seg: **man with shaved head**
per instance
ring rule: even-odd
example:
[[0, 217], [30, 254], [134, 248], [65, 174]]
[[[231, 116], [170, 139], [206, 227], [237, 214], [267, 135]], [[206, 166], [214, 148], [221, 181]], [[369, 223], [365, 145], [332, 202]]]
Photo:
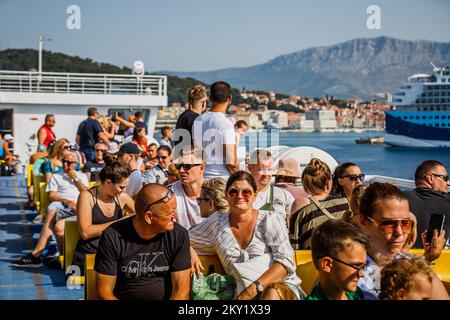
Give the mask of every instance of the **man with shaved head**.
[[189, 248], [190, 242], [187, 230], [175, 222], [176, 201], [173, 191], [159, 184], [151, 183], [144, 186], [138, 193], [135, 200], [136, 215], [127, 219], [115, 222], [104, 231], [101, 236], [95, 262], [97, 292], [100, 299], [111, 300], [116, 299], [131, 300], [143, 300], [188, 299], [190, 288], [190, 272], [191, 264]]

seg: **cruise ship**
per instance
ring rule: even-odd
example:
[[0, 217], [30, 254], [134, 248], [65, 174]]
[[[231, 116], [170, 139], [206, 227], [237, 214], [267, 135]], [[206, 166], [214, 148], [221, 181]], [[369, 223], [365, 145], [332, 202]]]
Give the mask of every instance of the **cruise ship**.
[[433, 74], [416, 74], [408, 78], [408, 82], [393, 96], [392, 109], [386, 112], [386, 130], [385, 143], [391, 146], [402, 147], [450, 147], [450, 67], [445, 67], [439, 68], [433, 65]]

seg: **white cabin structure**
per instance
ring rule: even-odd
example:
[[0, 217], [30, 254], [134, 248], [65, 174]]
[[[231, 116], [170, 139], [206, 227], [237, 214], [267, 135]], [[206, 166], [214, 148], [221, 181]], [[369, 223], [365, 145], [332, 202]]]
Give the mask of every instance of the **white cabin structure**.
[[54, 130], [57, 139], [66, 138], [74, 145], [79, 123], [87, 118], [87, 109], [93, 106], [97, 108], [100, 114], [112, 114], [116, 112], [123, 112], [125, 117], [137, 111], [142, 111], [149, 130], [148, 136], [153, 137], [158, 108], [168, 104], [167, 89], [167, 76], [157, 75], [96, 74], [43, 72], [0, 71], [0, 132], [4, 134], [9, 133], [14, 136], [14, 153], [19, 155], [23, 164], [28, 163], [29, 156], [37, 150], [37, 131], [44, 122], [45, 114], [54, 114], [56, 119]]

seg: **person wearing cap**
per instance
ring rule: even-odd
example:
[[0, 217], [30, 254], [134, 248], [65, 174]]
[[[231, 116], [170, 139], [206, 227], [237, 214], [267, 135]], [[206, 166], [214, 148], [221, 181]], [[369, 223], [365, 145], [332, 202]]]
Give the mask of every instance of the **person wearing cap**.
[[94, 153], [95, 144], [102, 140], [104, 143], [109, 144], [109, 140], [106, 135], [98, 120], [99, 114], [96, 107], [90, 107], [87, 111], [88, 118], [79, 124], [76, 139], [77, 144], [80, 146], [80, 151], [84, 153], [86, 157], [87, 161], [93, 161], [95, 158], [95, 151]]
[[270, 184], [272, 177], [273, 158], [271, 153], [269, 151], [262, 149], [256, 149], [251, 155], [249, 160], [248, 169], [255, 179], [257, 184], [257, 191], [258, 191], [256, 199], [253, 204], [254, 208], [259, 210], [274, 211], [283, 216], [287, 220], [290, 214], [292, 205], [295, 200], [291, 193], [283, 189]]
[[37, 152], [46, 152], [48, 147], [51, 142], [56, 141], [56, 136], [52, 128], [54, 127], [56, 122], [55, 117], [55, 115], [51, 114], [47, 114], [45, 117], [45, 122], [39, 129], [37, 133], [38, 141], [38, 147]]
[[189, 300], [191, 262], [189, 232], [175, 221], [175, 213], [177, 205], [173, 191], [161, 185], [151, 183], [143, 187], [136, 196], [135, 205], [136, 216], [113, 223], [102, 232], [95, 259], [94, 269], [96, 273], [96, 288], [99, 299], [106, 300]]
[[297, 181], [301, 176], [299, 169], [299, 163], [295, 159], [287, 157], [289, 158], [280, 159], [278, 167], [273, 174], [275, 177], [275, 182], [274, 186], [278, 187], [287, 191], [291, 193], [295, 199], [301, 198], [305, 198], [308, 196], [301, 186], [296, 186]]
[[125, 191], [130, 197], [134, 198], [137, 193], [138, 193], [142, 186], [142, 174], [139, 169], [138, 162], [140, 151], [136, 144], [130, 142], [122, 145], [117, 153], [119, 162], [126, 165], [130, 167], [132, 171], [130, 176], [130, 180], [125, 190]]

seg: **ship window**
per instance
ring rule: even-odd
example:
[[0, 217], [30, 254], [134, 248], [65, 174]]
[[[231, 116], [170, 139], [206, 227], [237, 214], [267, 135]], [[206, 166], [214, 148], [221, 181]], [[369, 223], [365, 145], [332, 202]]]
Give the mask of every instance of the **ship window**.
[[444, 127], [446, 126], [446, 123], [441, 123], [441, 126]]
[[409, 116], [409, 119], [414, 119], [414, 117], [413, 116]]
[[425, 106], [423, 110], [425, 111], [428, 111], [428, 108], [426, 107]]
[[422, 116], [422, 119], [426, 119], [426, 116]]
[[434, 111], [434, 108], [432, 107], [431, 106], [430, 111]]
[[437, 123], [434, 124], [435, 127], [439, 127], [439, 124]]
[[428, 116], [428, 119], [433, 119], [433, 117], [432, 116]]
[[445, 119], [446, 118], [444, 114], [443, 116], [442, 114], [441, 119]]
[[417, 121], [418, 120], [420, 119], [420, 116], [417, 116], [415, 117]]

